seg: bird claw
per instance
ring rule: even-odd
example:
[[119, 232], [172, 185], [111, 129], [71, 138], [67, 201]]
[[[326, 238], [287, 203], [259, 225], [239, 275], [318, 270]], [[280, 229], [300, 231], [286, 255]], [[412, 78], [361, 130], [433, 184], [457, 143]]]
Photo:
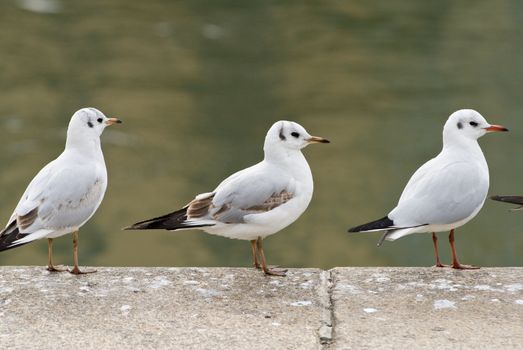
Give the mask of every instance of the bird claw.
[[50, 273], [61, 272], [70, 271], [67, 269], [60, 269], [54, 266], [50, 265], [47, 266], [47, 271], [52, 272]]
[[462, 270], [469, 270], [480, 269], [480, 266], [470, 265], [463, 264], [457, 263], [453, 263], [452, 268]]
[[82, 271], [77, 267], [76, 266], [71, 270], [72, 269], [68, 269], [66, 270], [72, 274], [77, 275], [89, 274], [98, 272], [96, 271], [98, 270], [86, 271]]
[[447, 268], [452, 266], [450, 265], [448, 265], [440, 263], [437, 263], [431, 267], [438, 268]]
[[268, 268], [264, 270], [265, 275], [271, 276], [275, 276], [284, 277], [286, 276], [287, 269], [269, 268]]

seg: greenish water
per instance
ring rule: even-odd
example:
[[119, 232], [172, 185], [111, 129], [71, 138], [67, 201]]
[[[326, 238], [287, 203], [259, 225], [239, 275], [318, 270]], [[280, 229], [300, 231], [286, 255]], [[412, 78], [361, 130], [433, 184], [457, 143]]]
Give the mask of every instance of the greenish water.
[[[0, 218], [6, 222], [24, 189], [39, 169], [61, 152], [70, 115], [80, 107], [93, 106], [126, 122], [105, 132], [103, 141], [110, 182], [104, 203], [80, 233], [80, 263], [92, 265], [250, 266], [250, 244], [197, 232], [121, 232], [120, 227], [179, 208], [199, 193], [211, 190], [227, 175], [261, 160], [265, 132], [276, 119], [297, 120], [313, 134], [331, 139], [332, 144], [313, 146], [305, 150], [315, 178], [315, 194], [309, 209], [296, 223], [265, 241], [269, 262], [286, 266], [405, 265], [432, 265], [433, 259], [432, 243], [429, 235], [414, 235], [376, 249], [377, 234], [348, 236], [346, 228], [384, 216], [396, 203], [407, 180], [418, 166], [440, 151], [442, 126], [450, 113], [459, 108], [477, 108], [489, 121], [510, 127], [511, 133], [488, 135], [480, 140], [491, 170], [491, 194], [523, 194], [523, 163], [520, 150], [523, 144], [522, 94], [523, 88], [523, 2], [513, 1], [276, 1], [23, 1], [5, 0], [0, 3], [0, 128], [2, 134], [0, 184]], [[523, 265], [523, 214], [507, 212], [509, 206], [488, 201], [476, 219], [457, 231], [457, 246], [462, 262], [483, 265]], [[0, 264], [46, 264], [46, 241], [42, 241], [0, 254]], [[56, 263], [72, 263], [70, 235], [56, 240]], [[22, 9], [35, 4], [52, 5], [46, 14]], [[448, 262], [446, 234], [440, 234], [441, 249]]]

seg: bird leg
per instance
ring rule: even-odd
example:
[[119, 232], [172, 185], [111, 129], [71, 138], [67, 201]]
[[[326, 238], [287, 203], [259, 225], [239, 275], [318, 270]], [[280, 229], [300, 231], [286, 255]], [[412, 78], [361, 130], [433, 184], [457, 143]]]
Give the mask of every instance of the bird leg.
[[267, 265], [265, 256], [263, 248], [262, 239], [261, 237], [258, 237], [257, 242], [256, 240], [257, 245], [257, 249], [260, 254], [262, 266], [262, 269], [266, 276], [267, 275], [275, 276], [279, 276], [283, 277], [286, 276], [286, 269], [279, 269], [269, 268]]
[[253, 258], [253, 265], [256, 269], [260, 269], [261, 267], [258, 260], [257, 245], [257, 240], [250, 240], [252, 252]]
[[454, 244], [454, 230], [453, 228], [450, 232], [449, 237], [449, 242], [451, 247], [452, 255], [452, 265], [451, 267], [455, 269], [478, 269], [481, 267], [470, 265], [460, 264], [459, 260], [458, 260]]
[[68, 271], [72, 274], [78, 275], [83, 274], [94, 273], [97, 271], [95, 270], [91, 271], [87, 271], [85, 272], [80, 270], [78, 266], [78, 237], [79, 235], [77, 230], [73, 234], [73, 248], [74, 268]]
[[48, 261], [47, 270], [50, 272], [63, 272], [66, 270], [57, 268], [53, 265], [52, 256], [52, 246], [53, 240], [52, 238], [48, 238]]
[[436, 265], [433, 267], [440, 267], [438, 268], [446, 267], [450, 267], [447, 265], [445, 265], [441, 263], [439, 256], [438, 243], [437, 244], [438, 239], [434, 231], [432, 234], [432, 238], [434, 246], [435, 253], [436, 259]]

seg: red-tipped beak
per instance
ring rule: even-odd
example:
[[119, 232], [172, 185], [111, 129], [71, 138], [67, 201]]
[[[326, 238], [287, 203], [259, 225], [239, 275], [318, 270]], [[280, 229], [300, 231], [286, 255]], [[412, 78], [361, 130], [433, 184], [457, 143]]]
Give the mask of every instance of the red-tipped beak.
[[484, 129], [489, 133], [492, 132], [506, 132], [510, 131], [506, 128], [500, 125], [492, 125]]

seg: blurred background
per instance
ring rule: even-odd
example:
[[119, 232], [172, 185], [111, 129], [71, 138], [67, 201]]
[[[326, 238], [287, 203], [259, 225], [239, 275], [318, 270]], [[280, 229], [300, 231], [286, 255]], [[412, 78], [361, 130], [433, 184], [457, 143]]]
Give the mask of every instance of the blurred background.
[[[273, 122], [284, 118], [303, 124], [311, 134], [329, 138], [333, 143], [304, 149], [315, 179], [315, 193], [309, 208], [295, 224], [265, 241], [269, 263], [292, 267], [314, 267], [396, 265], [433, 265], [433, 250], [430, 235], [420, 234], [375, 247], [380, 234], [347, 235], [347, 228], [385, 216], [395, 205], [412, 172], [441, 150], [441, 132], [448, 115], [460, 108], [475, 108], [491, 122], [506, 125], [511, 133], [486, 135], [480, 142], [491, 169], [491, 194], [523, 194], [523, 60], [523, 2], [517, 1], [318, 1], [202, 1], [4, 0], [0, 2], [0, 221], [7, 221], [29, 181], [48, 162], [57, 157], [64, 147], [66, 127], [73, 112], [88, 105], [125, 120], [123, 125], [108, 129], [102, 139], [109, 175], [109, 187], [100, 209], [80, 233], [80, 261], [81, 265], [150, 266], [251, 266], [250, 243], [208, 235], [202, 232], [120, 231], [128, 224], [178, 209], [199, 193], [210, 191], [226, 176], [261, 160], [264, 135]], [[508, 213], [510, 206], [488, 200], [477, 218], [457, 231], [456, 245], [462, 262], [487, 266], [523, 265], [523, 213]], [[46, 264], [48, 243], [44, 240], [0, 254], [0, 264]], [[71, 235], [55, 240], [55, 263], [72, 264]], [[447, 233], [439, 234], [444, 260], [450, 261]]]

